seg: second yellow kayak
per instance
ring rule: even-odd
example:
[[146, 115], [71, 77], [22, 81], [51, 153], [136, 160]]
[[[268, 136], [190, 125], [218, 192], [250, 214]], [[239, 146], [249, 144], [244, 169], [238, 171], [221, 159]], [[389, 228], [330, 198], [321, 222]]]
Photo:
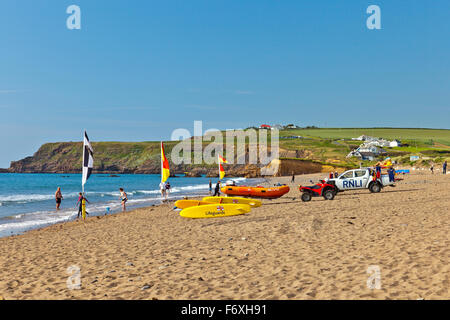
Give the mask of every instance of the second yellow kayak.
[[227, 203], [234, 204], [246, 204], [250, 205], [250, 207], [254, 208], [259, 207], [263, 204], [260, 200], [244, 198], [240, 197], [203, 197], [202, 201], [214, 203], [218, 203], [229, 204]]
[[185, 209], [190, 207], [204, 205], [213, 204], [213, 202], [209, 202], [196, 200], [179, 200], [175, 202], [175, 207], [179, 208], [180, 209]]

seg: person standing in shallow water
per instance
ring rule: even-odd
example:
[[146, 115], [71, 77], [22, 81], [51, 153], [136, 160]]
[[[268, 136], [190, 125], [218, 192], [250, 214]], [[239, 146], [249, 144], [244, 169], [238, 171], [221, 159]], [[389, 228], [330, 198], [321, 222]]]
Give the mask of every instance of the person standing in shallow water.
[[62, 202], [63, 197], [61, 192], [61, 188], [59, 187], [58, 187], [56, 192], [55, 193], [56, 206], [56, 210], [60, 210], [61, 200]]
[[123, 188], [119, 188], [120, 194], [119, 200], [120, 199], [121, 199], [122, 211], [125, 212], [126, 210], [126, 202], [128, 201], [127, 194], [125, 193]]

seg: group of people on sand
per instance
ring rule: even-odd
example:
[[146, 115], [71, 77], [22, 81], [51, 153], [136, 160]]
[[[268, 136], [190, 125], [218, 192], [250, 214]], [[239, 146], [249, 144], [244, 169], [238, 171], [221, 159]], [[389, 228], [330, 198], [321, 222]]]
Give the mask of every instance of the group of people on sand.
[[[447, 161], [444, 161], [442, 168], [442, 171], [444, 175], [447, 174]], [[431, 164], [430, 169], [431, 173], [434, 174], [434, 164]]]
[[[83, 200], [88, 203], [90, 203], [86, 197], [85, 197], [84, 193], [80, 192], [79, 195], [76, 205], [78, 209], [77, 219], [79, 219], [83, 209]], [[56, 193], [55, 191], [56, 210], [59, 211], [61, 207], [61, 205], [63, 198], [62, 194], [61, 189], [62, 188], [58, 187]], [[120, 195], [119, 198], [121, 202], [122, 210], [122, 211], [126, 211], [126, 203], [128, 199], [127, 195], [123, 188], [119, 188]], [[89, 214], [86, 210], [86, 214], [89, 215]]]
[[160, 187], [161, 197], [162, 201], [167, 201], [170, 193], [171, 187], [171, 186], [169, 181], [165, 182], [162, 181], [159, 186]]

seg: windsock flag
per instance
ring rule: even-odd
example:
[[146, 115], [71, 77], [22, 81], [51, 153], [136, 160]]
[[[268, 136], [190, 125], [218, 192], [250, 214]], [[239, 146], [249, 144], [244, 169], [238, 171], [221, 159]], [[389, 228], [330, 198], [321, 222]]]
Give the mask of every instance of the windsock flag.
[[225, 172], [222, 165], [224, 163], [228, 163], [222, 156], [218, 155], [219, 171], [219, 180], [222, 180], [224, 178], [225, 174]]
[[163, 142], [161, 142], [161, 178], [162, 182], [165, 182], [169, 177], [170, 176], [169, 163], [165, 155]]
[[392, 158], [386, 158], [384, 163], [382, 164], [387, 167], [391, 167], [393, 165], [391, 159]]
[[88, 137], [86, 131], [84, 132], [83, 153], [83, 157], [82, 178], [82, 187], [84, 192], [84, 186], [90, 176], [92, 172], [94, 159], [93, 158], [93, 149], [91, 145]]

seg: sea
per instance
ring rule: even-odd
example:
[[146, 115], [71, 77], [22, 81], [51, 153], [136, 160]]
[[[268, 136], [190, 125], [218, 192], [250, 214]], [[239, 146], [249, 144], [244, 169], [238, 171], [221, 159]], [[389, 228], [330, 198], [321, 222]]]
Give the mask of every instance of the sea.
[[[76, 219], [78, 211], [76, 205], [81, 187], [81, 174], [28, 174], [6, 173], [0, 175], [0, 237], [20, 234], [26, 231]], [[89, 202], [86, 209], [90, 216], [97, 216], [116, 213], [121, 211], [120, 195], [119, 188], [123, 187], [128, 197], [127, 210], [142, 207], [161, 204], [162, 200], [159, 189], [160, 175], [146, 174], [120, 174], [116, 175], [102, 174], [92, 174], [85, 186], [85, 195]], [[194, 197], [208, 195], [210, 178], [214, 187], [218, 179], [203, 177], [174, 177], [169, 179], [172, 188], [170, 193], [169, 200], [175, 200], [187, 197]], [[234, 180], [237, 185], [255, 185], [262, 181], [261, 179], [229, 178], [229, 180]], [[55, 194], [57, 187], [61, 188], [63, 198], [60, 211], [56, 211]]]

